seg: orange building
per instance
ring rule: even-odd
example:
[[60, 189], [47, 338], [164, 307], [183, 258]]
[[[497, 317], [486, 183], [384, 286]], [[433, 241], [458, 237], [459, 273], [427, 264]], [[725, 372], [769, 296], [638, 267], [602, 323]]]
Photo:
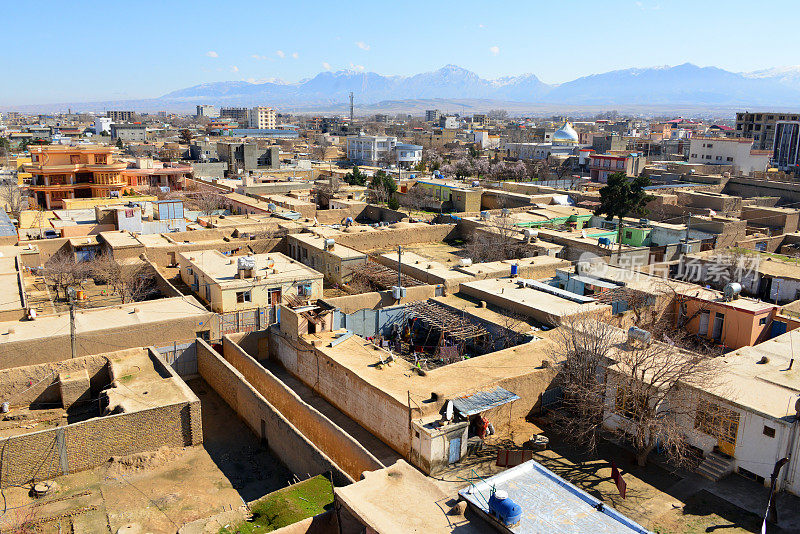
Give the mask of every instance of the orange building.
[[128, 164], [113, 160], [114, 147], [97, 145], [87, 146], [71, 146], [51, 145], [49, 146], [30, 146], [31, 163], [24, 166], [25, 170], [31, 174], [30, 193], [34, 203], [46, 209], [62, 208], [64, 198], [80, 198], [109, 197], [111, 191], [120, 193], [129, 185], [123, 173]]
[[[780, 311], [780, 307], [763, 301], [742, 297], [726, 300], [719, 291], [699, 287], [691, 290], [680, 291], [675, 303], [677, 307], [677, 320], [688, 332], [713, 341], [731, 350], [755, 345], [772, 337], [772, 321]], [[786, 331], [784, 327], [781, 333]]]

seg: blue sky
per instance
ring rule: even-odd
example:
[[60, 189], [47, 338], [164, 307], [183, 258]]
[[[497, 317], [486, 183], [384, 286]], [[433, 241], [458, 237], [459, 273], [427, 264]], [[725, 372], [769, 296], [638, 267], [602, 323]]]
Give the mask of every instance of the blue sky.
[[241, 1], [171, 0], [130, 2], [119, 0], [44, 0], [34, 3], [3, 1], [3, 29], [0, 33], [0, 105], [156, 97], [180, 88], [213, 81], [281, 79], [292, 82], [326, 70], [352, 69], [404, 75], [428, 71], [452, 62], [488, 78], [532, 72], [550, 84], [586, 75], [615, 69], [691, 62], [703, 66], [712, 65], [738, 72], [800, 63], [798, 37], [791, 30], [773, 31], [785, 17], [797, 13], [797, 0], [738, 1], [696, 0], [579, 0], [476, 2], [399, 1]]

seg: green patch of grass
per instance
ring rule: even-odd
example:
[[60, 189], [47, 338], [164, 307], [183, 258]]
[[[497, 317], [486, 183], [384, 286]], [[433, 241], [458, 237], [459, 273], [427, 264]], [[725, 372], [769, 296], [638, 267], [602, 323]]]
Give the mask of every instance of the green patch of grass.
[[220, 529], [219, 534], [260, 534], [270, 532], [313, 516], [323, 513], [331, 507], [334, 499], [333, 491], [330, 480], [322, 475], [315, 477], [272, 493], [257, 501], [251, 508], [252, 515], [251, 519], [237, 526]]

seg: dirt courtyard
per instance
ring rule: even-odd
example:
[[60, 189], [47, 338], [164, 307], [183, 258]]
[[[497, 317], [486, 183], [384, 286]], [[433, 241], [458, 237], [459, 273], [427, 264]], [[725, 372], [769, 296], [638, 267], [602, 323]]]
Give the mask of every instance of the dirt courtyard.
[[7, 511], [0, 518], [0, 530], [55, 533], [68, 532], [81, 533], [114, 532], [129, 524], [143, 532], [176, 532], [183, 524], [230, 510], [235, 510], [249, 502], [290, 484], [293, 480], [292, 474], [264, 449], [257, 438], [211, 388], [201, 378], [187, 382], [201, 400], [204, 443], [200, 446], [158, 450], [114, 459], [94, 469], [59, 477], [54, 491], [39, 500], [29, 496], [30, 487], [13, 487], [4, 489]]

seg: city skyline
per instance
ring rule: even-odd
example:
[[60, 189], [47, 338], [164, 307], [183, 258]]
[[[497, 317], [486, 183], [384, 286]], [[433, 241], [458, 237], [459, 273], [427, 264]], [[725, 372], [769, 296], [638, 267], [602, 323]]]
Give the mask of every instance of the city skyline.
[[[124, 34], [117, 33], [118, 21], [132, 16], [125, 6], [86, 0], [66, 8], [55, 3], [36, 16], [36, 39], [23, 48], [19, 44], [29, 37], [31, 12], [19, 5], [6, 6], [7, 30], [0, 39], [7, 50], [25, 50], [4, 56], [2, 70], [13, 74], [0, 89], [0, 106], [61, 102], [150, 98], [195, 85], [223, 81], [261, 82], [278, 79], [292, 83], [326, 71], [351, 70], [403, 76], [434, 70], [446, 64], [456, 64], [488, 79], [532, 73], [548, 84], [562, 83], [583, 76], [627, 68], [693, 63], [741, 73], [796, 64], [790, 34], [776, 33], [767, 40], [754, 40], [745, 47], [732, 47], [726, 35], [740, 35], [774, 20], [790, 3], [777, 1], [756, 11], [746, 2], [708, 2], [701, 5], [685, 1], [614, 1], [598, 12], [591, 3], [578, 0], [558, 3], [510, 3], [501, 14], [493, 7], [469, 2], [460, 4], [458, 11], [446, 6], [407, 2], [402, 7], [367, 4], [348, 5], [349, 9], [309, 2], [301, 9], [247, 2], [229, 5], [231, 20], [264, 21], [251, 27], [225, 23], [217, 27], [209, 16], [221, 7], [209, 2], [174, 2], [167, 6], [147, 1], [138, 4], [138, 21]], [[706, 35], [697, 24], [686, 24], [689, 14], [693, 20], [714, 20]], [[597, 54], [597, 43], [605, 41], [611, 54]]]

